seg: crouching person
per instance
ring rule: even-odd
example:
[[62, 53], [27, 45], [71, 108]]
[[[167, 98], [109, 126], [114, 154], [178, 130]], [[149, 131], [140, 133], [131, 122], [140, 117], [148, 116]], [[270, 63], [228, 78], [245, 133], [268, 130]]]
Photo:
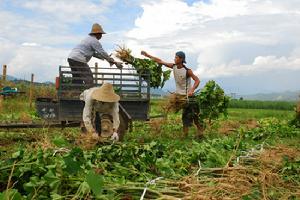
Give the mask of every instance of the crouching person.
[[92, 137], [96, 139], [100, 139], [99, 136], [103, 139], [108, 139], [110, 138], [114, 140], [120, 140], [117, 132], [119, 127], [120, 122], [119, 115], [119, 103], [120, 97], [114, 92], [113, 85], [109, 83], [105, 83], [100, 87], [95, 87], [88, 89], [81, 93], [80, 100], [85, 101], [85, 105], [83, 111], [83, 120], [86, 131], [88, 134], [92, 134]]

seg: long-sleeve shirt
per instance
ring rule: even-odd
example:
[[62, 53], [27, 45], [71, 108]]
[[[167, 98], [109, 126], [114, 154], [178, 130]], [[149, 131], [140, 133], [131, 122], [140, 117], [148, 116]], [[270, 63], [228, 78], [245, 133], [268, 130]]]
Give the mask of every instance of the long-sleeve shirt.
[[81, 100], [85, 101], [85, 105], [83, 111], [83, 121], [87, 131], [91, 132], [95, 132], [95, 129], [92, 122], [94, 119], [95, 113], [98, 112], [102, 114], [108, 114], [112, 116], [113, 118], [113, 128], [117, 131], [119, 127], [120, 122], [119, 117], [119, 103], [117, 102], [110, 103], [108, 102], [104, 102], [94, 101], [91, 97], [92, 92], [96, 89], [97, 89], [97, 87], [93, 87], [93, 88], [88, 89], [81, 93], [80, 96], [80, 100]]
[[100, 42], [94, 36], [90, 36], [91, 35], [88, 36], [80, 42], [81, 43], [74, 48], [72, 50], [68, 57], [69, 58], [79, 62], [86, 63], [88, 63], [92, 56], [96, 57], [103, 60], [104, 59], [108, 61], [108, 62], [112, 62], [113, 60], [107, 53], [103, 48]]

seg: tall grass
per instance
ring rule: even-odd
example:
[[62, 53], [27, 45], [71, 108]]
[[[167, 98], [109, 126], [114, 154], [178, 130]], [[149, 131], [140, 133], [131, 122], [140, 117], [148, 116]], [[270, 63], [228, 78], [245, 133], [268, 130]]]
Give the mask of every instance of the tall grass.
[[30, 107], [29, 92], [30, 94], [30, 84], [27, 82], [13, 83], [15, 82], [5, 81], [6, 82], [1, 81], [0, 84], [1, 89], [6, 86], [12, 87], [13, 88], [17, 88], [21, 92], [25, 92], [17, 94], [0, 98], [0, 121], [19, 121], [17, 120], [25, 121], [30, 121], [30, 119], [36, 118], [35, 103], [35, 99], [38, 97], [43, 97], [56, 98], [56, 90], [54, 85], [50, 85], [34, 84], [33, 88], [32, 107]]

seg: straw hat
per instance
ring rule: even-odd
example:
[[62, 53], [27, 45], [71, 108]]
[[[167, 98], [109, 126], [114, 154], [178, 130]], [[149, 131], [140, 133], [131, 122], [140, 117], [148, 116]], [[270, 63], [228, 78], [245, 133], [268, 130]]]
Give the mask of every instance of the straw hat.
[[118, 102], [120, 100], [120, 96], [115, 93], [113, 87], [113, 85], [109, 83], [105, 83], [100, 87], [98, 88], [93, 91], [91, 97], [95, 100], [105, 102]]
[[102, 34], [106, 34], [106, 31], [105, 33], [102, 27], [102, 26], [97, 23], [94, 23], [91, 30], [90, 34], [96, 34], [101, 33]]

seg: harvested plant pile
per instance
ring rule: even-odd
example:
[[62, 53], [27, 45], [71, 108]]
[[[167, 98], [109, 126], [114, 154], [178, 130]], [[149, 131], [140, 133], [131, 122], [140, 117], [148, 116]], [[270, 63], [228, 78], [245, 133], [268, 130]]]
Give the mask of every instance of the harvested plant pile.
[[300, 154], [298, 149], [282, 146], [269, 147], [268, 143], [284, 139], [299, 140], [300, 130], [276, 119], [265, 119], [259, 121], [259, 126], [250, 130], [240, 130], [226, 137], [206, 139], [199, 142], [195, 141], [189, 141], [185, 143], [178, 139], [170, 140], [152, 140], [139, 143], [135, 140], [130, 142], [106, 144], [88, 150], [84, 150], [60, 137], [53, 139], [49, 138], [48, 142], [55, 142], [44, 150], [36, 145], [36, 149], [21, 148], [10, 156], [6, 157], [0, 161], [0, 200], [6, 197], [20, 199], [22, 195], [25, 199], [137, 199], [144, 195], [144, 199], [259, 199], [294, 199], [299, 198], [300, 178]]

